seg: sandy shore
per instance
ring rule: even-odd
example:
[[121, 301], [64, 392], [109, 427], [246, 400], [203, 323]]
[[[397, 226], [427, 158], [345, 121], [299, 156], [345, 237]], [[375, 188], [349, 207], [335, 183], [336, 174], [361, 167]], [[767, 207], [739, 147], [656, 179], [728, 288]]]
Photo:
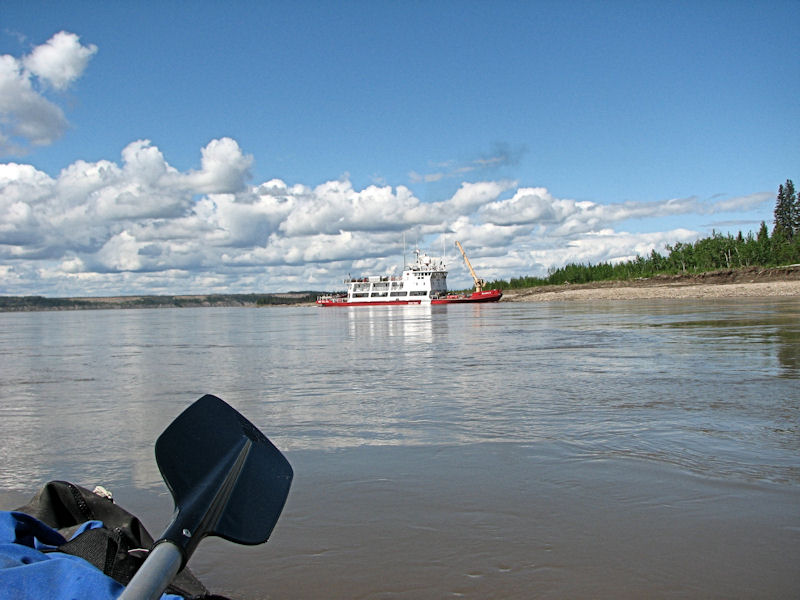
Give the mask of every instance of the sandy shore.
[[800, 298], [800, 264], [773, 269], [756, 269], [721, 271], [693, 276], [660, 277], [642, 280], [538, 287], [504, 291], [503, 301], [518, 302], [534, 302], [592, 300], [626, 300], [668, 298], [682, 299], [691, 298], [772, 297], [794, 296]]

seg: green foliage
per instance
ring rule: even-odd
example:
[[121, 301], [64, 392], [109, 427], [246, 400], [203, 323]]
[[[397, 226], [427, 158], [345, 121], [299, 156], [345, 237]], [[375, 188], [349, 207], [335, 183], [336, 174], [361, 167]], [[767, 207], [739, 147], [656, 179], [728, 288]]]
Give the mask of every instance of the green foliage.
[[780, 228], [770, 237], [766, 223], [762, 222], [758, 234], [749, 233], [745, 236], [740, 232], [735, 236], [713, 232], [711, 236], [692, 243], [679, 242], [666, 246], [667, 254], [663, 255], [654, 250], [647, 258], [640, 256], [632, 260], [612, 264], [607, 262], [585, 265], [572, 263], [560, 268], [550, 268], [546, 278], [530, 277], [513, 278], [509, 281], [497, 280], [488, 283], [486, 288], [514, 289], [570, 283], [575, 284], [614, 280], [627, 280], [639, 278], [648, 278], [660, 275], [695, 274], [724, 269], [735, 269], [749, 267], [770, 267], [800, 263], [800, 234], [790, 238]]
[[774, 213], [774, 223], [773, 236], [780, 235], [790, 241], [794, 238], [800, 236], [800, 195], [796, 194], [792, 180], [787, 179], [786, 183], [779, 186]]
[[724, 269], [733, 269], [749, 267], [770, 267], [800, 263], [800, 193], [796, 192], [792, 180], [788, 180], [779, 187], [774, 214], [775, 220], [772, 237], [763, 221], [755, 237], [751, 232], [745, 236], [740, 232], [735, 236], [712, 232], [711, 236], [690, 244], [681, 242], [665, 246], [668, 253], [664, 256], [654, 250], [647, 258], [640, 256], [632, 260], [611, 264], [606, 262], [595, 265], [569, 264], [563, 267], [549, 269], [547, 278], [528, 277], [514, 278], [509, 281], [497, 280], [487, 284], [487, 288], [513, 289], [570, 283], [574, 284], [613, 280], [623, 280], [652, 277], [658, 275], [693, 274]]

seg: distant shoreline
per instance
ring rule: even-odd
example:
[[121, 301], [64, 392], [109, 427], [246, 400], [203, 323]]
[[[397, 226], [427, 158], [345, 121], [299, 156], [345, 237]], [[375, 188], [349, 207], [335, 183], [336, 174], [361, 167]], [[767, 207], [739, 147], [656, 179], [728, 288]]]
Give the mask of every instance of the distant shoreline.
[[[668, 298], [800, 297], [800, 264], [773, 268], [755, 267], [716, 271], [690, 275], [659, 276], [647, 279], [597, 282], [581, 284], [547, 285], [536, 287], [504, 290], [501, 302], [540, 302], [596, 300], [626, 300]], [[12, 312], [149, 308], [228, 307], [314, 306], [316, 295], [324, 292], [311, 291], [267, 294], [201, 294], [178, 296], [152, 296], [140, 295], [105, 297], [46, 298], [35, 296], [20, 297], [0, 296], [0, 312]]]
[[310, 305], [314, 303], [317, 292], [290, 292], [266, 294], [205, 294], [183, 295], [134, 295], [107, 297], [80, 297], [48, 298], [37, 296], [26, 296], [22, 297], [0, 296], [0, 312], [23, 312], [46, 311], [138, 309], [211, 307], [254, 307]]

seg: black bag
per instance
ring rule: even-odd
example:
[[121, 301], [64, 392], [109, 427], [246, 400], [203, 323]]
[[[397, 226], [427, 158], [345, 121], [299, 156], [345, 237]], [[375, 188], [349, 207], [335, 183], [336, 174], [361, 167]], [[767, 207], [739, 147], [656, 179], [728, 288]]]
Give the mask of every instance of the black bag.
[[[28, 504], [15, 510], [34, 517], [59, 532], [68, 540], [81, 525], [88, 520], [103, 521], [104, 527], [97, 529], [89, 529], [59, 547], [58, 551], [83, 558], [97, 568], [123, 585], [127, 585], [144, 560], [154, 540], [139, 519], [117, 505], [111, 499], [65, 481], [50, 481], [31, 500]], [[190, 599], [225, 600], [222, 596], [211, 595], [203, 584], [185, 567], [172, 581], [166, 591]]]

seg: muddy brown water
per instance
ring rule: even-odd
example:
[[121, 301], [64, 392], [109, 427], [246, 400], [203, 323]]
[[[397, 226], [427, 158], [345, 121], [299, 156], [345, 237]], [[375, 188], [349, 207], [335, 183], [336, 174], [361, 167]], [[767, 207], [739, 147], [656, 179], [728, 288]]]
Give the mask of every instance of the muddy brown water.
[[238, 598], [795, 598], [800, 585], [800, 300], [783, 298], [715, 301], [646, 301], [356, 309], [186, 309], [0, 314], [0, 502], [5, 509], [20, 505], [43, 483], [54, 478], [111, 488], [119, 503], [140, 516], [154, 534], [166, 525], [172, 506], [153, 459], [152, 442], [175, 415], [203, 393], [216, 393], [238, 408], [283, 450], [296, 472], [287, 506], [268, 544], [248, 548], [213, 539], [205, 540], [189, 564], [212, 590]]

